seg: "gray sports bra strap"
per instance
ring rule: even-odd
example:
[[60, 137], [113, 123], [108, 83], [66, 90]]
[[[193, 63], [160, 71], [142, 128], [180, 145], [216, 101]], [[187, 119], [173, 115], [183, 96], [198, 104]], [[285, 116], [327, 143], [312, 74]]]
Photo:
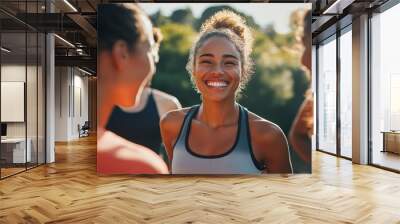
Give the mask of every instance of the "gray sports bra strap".
[[248, 154], [249, 153], [254, 164], [259, 170], [264, 170], [265, 168], [264, 164], [258, 162], [256, 158], [255, 157], [251, 142], [251, 137], [249, 124], [248, 111], [246, 107], [240, 106], [241, 111], [242, 113], [241, 126], [242, 127], [239, 134], [239, 144], [243, 144], [241, 148], [242, 149], [247, 149], [249, 150]]
[[190, 108], [185, 117], [184, 120], [183, 124], [179, 133], [178, 138], [173, 148], [179, 143], [185, 143], [185, 139], [191, 124], [191, 121], [193, 117], [197, 112], [200, 106], [201, 105], [195, 105]]
[[240, 119], [238, 128], [240, 128], [238, 136], [237, 135], [238, 140], [237, 145], [244, 146], [242, 147], [237, 147], [242, 150], [243, 150], [247, 149], [250, 142], [248, 142], [247, 135], [248, 134], [247, 127], [247, 114], [245, 108], [239, 105], [239, 110], [240, 116], [239, 114]]

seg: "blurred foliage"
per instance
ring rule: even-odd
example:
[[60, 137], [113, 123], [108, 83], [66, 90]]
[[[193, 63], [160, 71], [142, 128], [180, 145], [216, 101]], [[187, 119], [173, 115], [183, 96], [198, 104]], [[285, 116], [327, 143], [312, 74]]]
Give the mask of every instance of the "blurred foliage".
[[169, 17], [163, 15], [161, 11], [158, 11], [152, 15], [150, 15], [150, 18], [153, 24], [157, 27], [159, 27], [166, 24], [167, 23], [169, 23], [171, 21]]
[[195, 27], [196, 30], [199, 30], [201, 26], [201, 24], [217, 12], [223, 10], [229, 10], [234, 12], [238, 14], [243, 17], [246, 21], [247, 24], [254, 29], [260, 29], [260, 27], [251, 16], [245, 14], [239, 11], [238, 11], [230, 6], [226, 6], [220, 5], [222, 6], [213, 6], [206, 9], [204, 11], [201, 16], [197, 21]]
[[194, 90], [190, 78], [185, 68], [188, 60], [189, 51], [195, 39], [197, 34], [192, 27], [184, 24], [172, 23], [167, 23], [160, 27], [164, 38], [161, 44], [159, 53], [160, 59], [159, 63], [157, 65], [157, 71], [155, 77], [153, 78], [152, 85], [154, 88], [162, 90], [175, 96], [178, 98], [182, 105], [188, 106], [200, 103], [199, 95]]
[[[285, 34], [276, 33], [272, 23], [262, 28], [256, 23], [252, 16], [237, 12], [244, 17], [253, 30], [255, 39], [252, 56], [255, 66], [255, 73], [238, 101], [251, 111], [279, 125], [287, 135], [291, 125], [304, 98], [304, 94], [309, 85], [306, 74], [300, 68], [300, 53], [296, 51], [295, 24], [290, 24], [292, 32]], [[207, 8], [198, 20], [194, 17], [190, 9], [179, 9], [172, 13], [171, 17], [167, 17], [158, 12], [151, 16], [152, 21], [160, 28], [164, 37], [160, 50], [160, 61], [157, 67], [157, 72], [151, 85], [155, 88], [176, 96], [184, 107], [200, 103], [200, 97], [193, 88], [188, 73], [185, 68], [188, 58], [189, 51], [197, 35], [200, 25], [208, 18], [216, 12], [222, 9], [229, 9], [229, 6], [217, 6]]]
[[190, 8], [185, 8], [187, 9], [179, 9], [173, 12], [170, 18], [171, 18], [171, 21], [175, 23], [179, 23], [188, 25], [193, 26], [196, 20]]

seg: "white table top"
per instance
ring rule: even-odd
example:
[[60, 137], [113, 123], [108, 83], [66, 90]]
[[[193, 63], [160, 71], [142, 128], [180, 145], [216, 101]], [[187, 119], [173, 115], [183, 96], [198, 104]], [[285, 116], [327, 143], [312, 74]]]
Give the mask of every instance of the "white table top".
[[[1, 143], [17, 143], [24, 142], [25, 140], [25, 138], [7, 138], [5, 139], [1, 139]], [[28, 140], [29, 142], [29, 139]]]

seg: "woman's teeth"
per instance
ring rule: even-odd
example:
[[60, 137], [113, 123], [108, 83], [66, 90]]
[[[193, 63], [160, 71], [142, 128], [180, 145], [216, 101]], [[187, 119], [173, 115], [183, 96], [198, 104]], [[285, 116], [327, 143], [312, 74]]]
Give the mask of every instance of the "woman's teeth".
[[227, 82], [223, 81], [208, 81], [206, 82], [207, 86], [216, 87], [226, 87], [228, 85]]

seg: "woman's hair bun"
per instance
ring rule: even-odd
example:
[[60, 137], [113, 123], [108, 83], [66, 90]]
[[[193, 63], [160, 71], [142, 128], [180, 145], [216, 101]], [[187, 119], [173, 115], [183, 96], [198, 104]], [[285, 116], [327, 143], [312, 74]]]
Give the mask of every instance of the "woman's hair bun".
[[246, 43], [251, 42], [252, 38], [251, 36], [251, 32], [249, 28], [246, 24], [245, 19], [241, 16], [234, 12], [229, 10], [223, 10], [216, 13], [206, 21], [205, 21], [201, 27], [200, 33], [201, 32], [207, 32], [212, 30], [225, 29], [229, 29], [239, 37]]

